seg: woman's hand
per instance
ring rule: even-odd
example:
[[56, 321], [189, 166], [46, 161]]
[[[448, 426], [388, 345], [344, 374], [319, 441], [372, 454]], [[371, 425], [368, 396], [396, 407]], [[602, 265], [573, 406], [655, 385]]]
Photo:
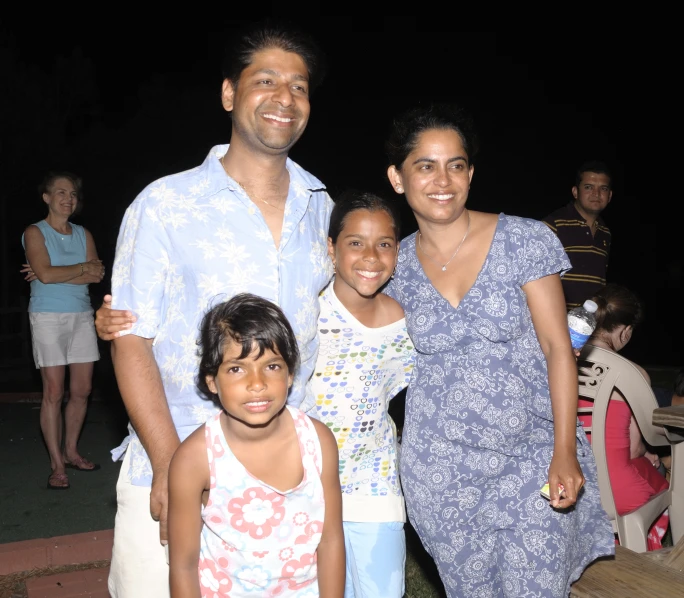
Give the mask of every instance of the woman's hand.
[[647, 458], [652, 465], [656, 468], [659, 468], [661, 464], [660, 457], [656, 454], [646, 451], [643, 456]]
[[[550, 503], [552, 507], [559, 509], [566, 509], [572, 506], [576, 503], [579, 493], [585, 482], [585, 479], [575, 453], [569, 451], [565, 454], [555, 451], [549, 467], [548, 478], [549, 485]], [[562, 494], [558, 487], [560, 483], [563, 487]]]
[[95, 259], [82, 263], [83, 269], [83, 273], [85, 273], [95, 277], [100, 281], [103, 279], [105, 271], [104, 265], [100, 259]]
[[96, 330], [99, 338], [103, 340], [110, 340], [120, 337], [120, 332], [131, 328], [133, 323], [137, 321], [137, 317], [131, 312], [127, 310], [113, 310], [111, 307], [112, 295], [104, 295], [103, 304], [96, 312], [95, 323]]
[[28, 282], [31, 282], [38, 279], [31, 267], [30, 264], [22, 264], [22, 268], [20, 272], [25, 274], [24, 280]]

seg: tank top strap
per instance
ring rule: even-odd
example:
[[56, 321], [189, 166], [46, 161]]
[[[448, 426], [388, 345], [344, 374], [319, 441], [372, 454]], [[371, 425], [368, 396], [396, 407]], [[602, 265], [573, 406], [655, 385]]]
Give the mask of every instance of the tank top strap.
[[72, 229], [72, 235], [74, 235], [75, 239], [78, 239], [79, 244], [83, 245], [83, 247], [86, 247], [86, 240], [85, 229], [83, 226], [70, 222]]
[[225, 456], [226, 450], [226, 445], [220, 421], [221, 411], [213, 416], [204, 424], [208, 463], [210, 472], [210, 489], [216, 488], [216, 484], [217, 476], [216, 477], [217, 462]]
[[300, 447], [304, 468], [316, 477], [320, 476], [322, 469], [322, 452], [319, 438], [311, 418], [302, 411], [289, 405], [287, 407], [293, 419]]

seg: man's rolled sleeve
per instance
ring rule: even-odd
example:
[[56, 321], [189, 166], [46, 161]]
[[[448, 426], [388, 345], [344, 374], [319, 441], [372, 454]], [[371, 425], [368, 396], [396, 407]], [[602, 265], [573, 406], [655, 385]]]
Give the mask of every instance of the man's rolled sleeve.
[[163, 223], [156, 214], [149, 197], [141, 194], [126, 210], [118, 236], [112, 278], [112, 309], [128, 309], [137, 316], [137, 320], [130, 329], [121, 333], [132, 334], [146, 338], [155, 338], [159, 332], [170, 263], [168, 237]]

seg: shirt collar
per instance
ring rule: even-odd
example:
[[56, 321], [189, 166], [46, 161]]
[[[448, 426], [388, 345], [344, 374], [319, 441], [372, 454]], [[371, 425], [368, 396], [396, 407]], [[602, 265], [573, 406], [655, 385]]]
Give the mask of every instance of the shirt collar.
[[[212, 147], [204, 162], [198, 168], [200, 172], [208, 182], [213, 192], [215, 193], [227, 188], [235, 190], [231, 180], [226, 174], [220, 161], [229, 148], [229, 144], [223, 144]], [[306, 189], [311, 192], [322, 191], [326, 189], [323, 183], [317, 178], [289, 158], [286, 159], [286, 167], [290, 175], [290, 187], [297, 187]]]
[[[578, 211], [573, 200], [568, 203], [569, 210], [576, 215], [577, 219], [586, 222], [586, 220], [582, 214]], [[597, 225], [605, 225], [600, 215], [596, 219]]]

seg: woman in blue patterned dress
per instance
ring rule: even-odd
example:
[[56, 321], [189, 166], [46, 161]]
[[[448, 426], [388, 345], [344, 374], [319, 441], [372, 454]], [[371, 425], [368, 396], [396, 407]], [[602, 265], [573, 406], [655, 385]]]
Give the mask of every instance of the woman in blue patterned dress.
[[[390, 161], [388, 177], [396, 193], [404, 194], [418, 224], [418, 231], [402, 241], [396, 273], [387, 290], [404, 307], [408, 329], [418, 353], [413, 376], [408, 388], [400, 470], [410, 520], [436, 564], [449, 597], [491, 597], [568, 596], [571, 584], [596, 557], [614, 554], [614, 532], [600, 503], [595, 464], [589, 443], [577, 420], [577, 370], [568, 332], [561, 276], [571, 265], [558, 238], [540, 221], [503, 214], [476, 212], [466, 208], [476, 146], [470, 117], [457, 107], [436, 105], [409, 111], [394, 122], [387, 148]], [[551, 490], [550, 503], [540, 496], [540, 489], [548, 480]]]

